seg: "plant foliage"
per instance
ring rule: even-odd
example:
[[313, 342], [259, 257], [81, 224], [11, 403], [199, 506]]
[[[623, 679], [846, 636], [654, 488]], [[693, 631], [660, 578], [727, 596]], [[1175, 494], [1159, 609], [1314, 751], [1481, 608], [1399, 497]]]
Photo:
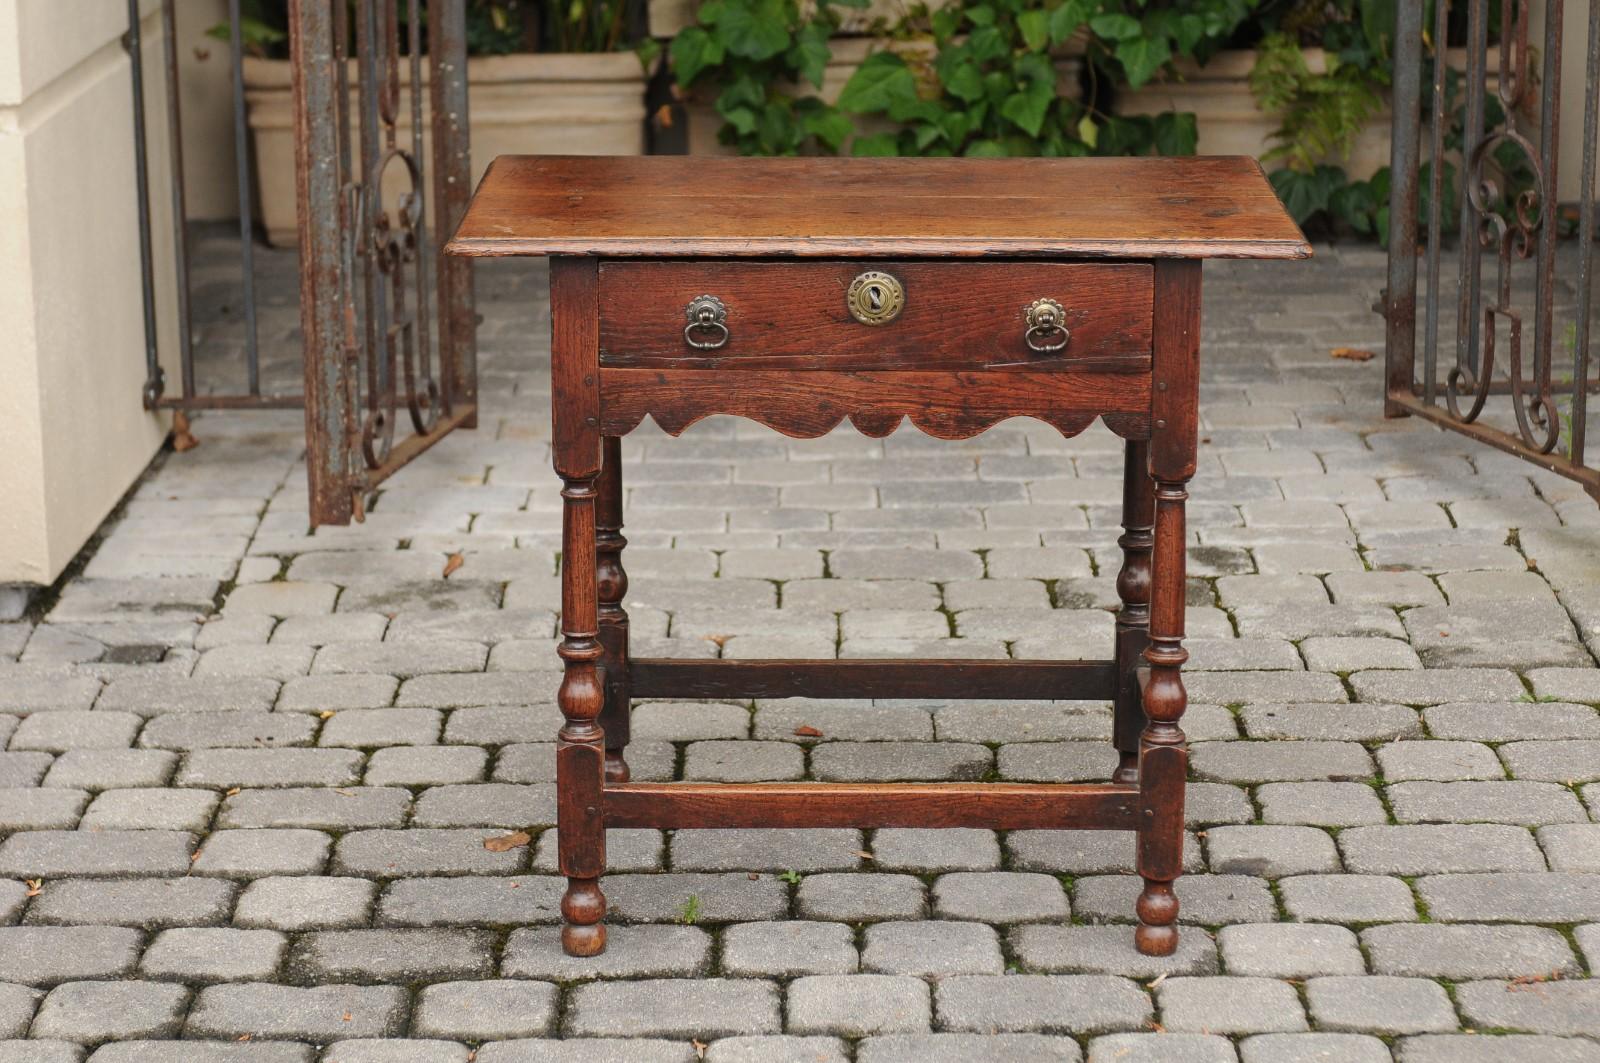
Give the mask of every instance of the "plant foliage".
[[[467, 50], [470, 55], [500, 55], [521, 52], [591, 53], [617, 51], [631, 46], [627, 38], [627, 16], [631, 0], [465, 0], [465, 30]], [[265, 58], [287, 58], [289, 49], [288, 24], [288, 0], [241, 0], [240, 40], [247, 55]], [[402, 45], [404, 49], [410, 5], [406, 0], [398, 0]], [[229, 42], [231, 27], [225, 21], [207, 30], [210, 37]], [[356, 8], [355, 0], [349, 0], [352, 40]], [[425, 5], [419, 5], [425, 21]]]
[[831, 51], [827, 40], [841, 23], [834, 5], [863, 8], [868, 0], [820, 0], [806, 13], [795, 0], [707, 0], [698, 8], [696, 25], [685, 28], [674, 37], [669, 48], [676, 84], [685, 91], [699, 87], [716, 92], [714, 106], [724, 122], [718, 137], [744, 154], [792, 155], [804, 150], [838, 151], [854, 129], [848, 117], [814, 93], [820, 89]]
[[[1258, 0], [958, 0], [936, 8], [917, 2], [886, 35], [885, 45], [862, 62], [833, 106], [816, 95], [831, 54], [827, 40], [839, 23], [832, 5], [823, 2], [807, 15], [791, 0], [706, 0], [699, 9], [697, 25], [681, 32], [670, 45], [676, 80], [686, 91], [716, 86], [716, 108], [725, 121], [720, 138], [745, 153], [850, 152], [865, 155], [1062, 155], [1194, 152], [1196, 130], [1192, 114], [1116, 117], [1107, 107], [1112, 85], [1143, 85], [1179, 56], [1204, 58], [1225, 43]], [[1060, 59], [1076, 55], [1091, 74], [1081, 86]]]

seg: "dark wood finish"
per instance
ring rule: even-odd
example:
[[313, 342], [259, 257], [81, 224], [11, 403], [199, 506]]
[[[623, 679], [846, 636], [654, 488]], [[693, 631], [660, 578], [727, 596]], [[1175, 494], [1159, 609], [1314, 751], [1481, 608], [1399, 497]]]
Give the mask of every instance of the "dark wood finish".
[[695, 422], [713, 414], [731, 414], [753, 419], [794, 438], [813, 438], [828, 433], [847, 418], [861, 433], [874, 437], [887, 436], [906, 418], [926, 434], [946, 439], [967, 439], [1010, 417], [1032, 416], [1058, 429], [1065, 436], [1077, 435], [1101, 415], [1112, 430], [1126, 438], [1142, 438], [1150, 433], [1150, 378], [1144, 374], [979, 371], [857, 372], [758, 370], [718, 373], [695, 370], [604, 369], [600, 371], [604, 432], [625, 435], [649, 415], [669, 434], [678, 435]]
[[1098, 258], [1230, 257], [1305, 258], [1311, 250], [1252, 159], [1246, 157], [925, 159], [871, 158], [548, 157], [502, 156], [490, 166], [448, 250], [473, 256], [569, 254], [647, 257], [680, 256], [885, 257], [902, 256]]
[[686, 698], [767, 698], [804, 697], [934, 699], [954, 697], [1018, 700], [1101, 700], [1113, 697], [1116, 673], [1110, 661], [928, 660], [771, 660], [634, 658], [631, 662], [634, 695], [641, 697]]
[[623, 489], [620, 438], [604, 437], [602, 447], [602, 469], [598, 479], [596, 511], [596, 576], [598, 596], [598, 636], [603, 652], [602, 661], [605, 672], [605, 704], [599, 722], [605, 734], [606, 782], [627, 782], [630, 776], [624, 753], [631, 733], [631, 671], [629, 665], [629, 617], [622, 604], [629, 582], [621, 559], [627, 541], [623, 534]]
[[1149, 448], [1145, 441], [1127, 441], [1125, 448], [1122, 524], [1124, 531], [1117, 541], [1124, 557], [1115, 583], [1121, 604], [1116, 621], [1115, 654], [1116, 681], [1113, 744], [1119, 752], [1119, 765], [1112, 779], [1128, 784], [1138, 781], [1140, 736], [1145, 725], [1138, 673], [1149, 638], [1151, 578], [1151, 553], [1153, 545], [1153, 485], [1149, 473]]
[[[1187, 486], [1196, 469], [1200, 261], [1207, 256], [1303, 257], [1309, 250], [1253, 161], [1233, 158], [1041, 160], [502, 158], [489, 171], [450, 249], [466, 255], [551, 254], [553, 449], [563, 497], [561, 726], [556, 753], [564, 950], [578, 956], [604, 949], [606, 827], [953, 827], [1135, 830], [1138, 875], [1136, 947], [1152, 956], [1175, 951], [1187, 752], [1182, 730]], [[1033, 416], [1072, 436], [1099, 418], [1126, 440], [1116, 652], [1108, 661], [783, 661], [634, 659], [629, 655], [619, 439], [649, 416], [673, 436], [714, 413], [750, 417], [794, 438], [819, 437], [847, 420], [863, 434], [885, 436], [906, 420], [933, 437], [966, 439], [1010, 417]], [[688, 698], [959, 698], [1112, 700], [1120, 763], [1111, 784], [768, 784], [630, 783], [624, 756], [632, 696]], [[873, 328], [848, 317], [843, 290], [859, 271], [889, 271], [907, 286], [906, 308], [895, 322]], [[1022, 306], [1043, 296], [1066, 304], [1074, 339], [1062, 355], [1023, 349]], [[730, 344], [717, 352], [691, 351], [683, 341], [684, 305], [707, 292], [727, 304]]]
[[[1007, 262], [988, 263], [854, 260], [792, 263], [710, 260], [689, 262], [605, 261], [599, 269], [601, 367], [682, 369], [877, 370], [984, 369], [1042, 371], [1149, 371], [1153, 268], [1146, 264]], [[865, 270], [888, 272], [904, 286], [904, 308], [893, 321], [869, 327], [852, 317], [845, 298], [852, 280]], [[696, 350], [684, 338], [685, 306], [702, 292], [716, 295], [727, 307], [728, 342], [716, 350]], [[1053, 298], [1064, 307], [1071, 340], [1059, 353], [1033, 352], [1025, 342], [1024, 308], [1040, 297]]]
[[720, 827], [979, 827], [991, 829], [1137, 829], [1140, 816], [1140, 792], [1138, 787], [1086, 784], [903, 783], [891, 784], [775, 783], [729, 784], [705, 783], [636, 783], [606, 788], [606, 820], [610, 826], [673, 829], [714, 824]]
[[1198, 404], [1198, 343], [1200, 323], [1200, 265], [1195, 262], [1162, 263], [1157, 270], [1154, 360], [1153, 434], [1150, 446], [1150, 470], [1155, 485], [1149, 642], [1144, 652], [1149, 669], [1143, 688], [1143, 709], [1147, 722], [1141, 738], [1139, 776], [1148, 821], [1139, 839], [1136, 864], [1145, 884], [1135, 907], [1140, 921], [1135, 936], [1137, 948], [1146, 955], [1169, 955], [1176, 951], [1178, 902], [1171, 884], [1181, 871], [1186, 740], [1179, 723], [1188, 701], [1180, 669], [1189, 657], [1182, 645], [1186, 602], [1186, 486], [1196, 467]]
[[605, 865], [605, 828], [603, 810], [605, 778], [604, 734], [596, 721], [606, 701], [600, 660], [604, 652], [598, 638], [595, 504], [602, 457], [599, 428], [598, 341], [594, 261], [583, 259], [556, 259], [551, 268], [554, 466], [563, 483], [563, 527], [561, 641], [557, 650], [565, 666], [556, 698], [565, 721], [556, 738], [556, 769], [559, 866], [568, 883], [561, 904], [563, 949], [572, 956], [592, 956], [605, 949], [605, 899], [598, 883]]

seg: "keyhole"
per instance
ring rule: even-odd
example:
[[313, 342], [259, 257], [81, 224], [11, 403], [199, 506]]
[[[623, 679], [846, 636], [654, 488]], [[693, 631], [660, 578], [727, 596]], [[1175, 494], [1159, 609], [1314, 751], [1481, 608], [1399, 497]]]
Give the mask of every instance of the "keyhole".
[[883, 297], [882, 289], [876, 285], [870, 285], [867, 291], [870, 307], [874, 311], [882, 311]]

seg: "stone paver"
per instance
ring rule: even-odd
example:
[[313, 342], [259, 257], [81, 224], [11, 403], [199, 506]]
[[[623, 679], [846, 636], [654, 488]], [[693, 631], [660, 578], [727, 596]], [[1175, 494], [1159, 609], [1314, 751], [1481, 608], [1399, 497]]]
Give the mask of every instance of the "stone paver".
[[[1571, 484], [1417, 421], [1381, 417], [1382, 364], [1331, 360], [1332, 346], [1382, 347], [1382, 323], [1366, 309], [1384, 282], [1381, 251], [1347, 240], [1290, 269], [1221, 262], [1208, 265], [1201, 462], [1190, 507], [1190, 772], [1178, 954], [1144, 958], [1132, 946], [1135, 850], [1128, 832], [880, 829], [612, 831], [609, 950], [588, 960], [562, 954], [553, 797], [560, 494], [551, 470], [542, 265], [477, 267], [481, 429], [454, 434], [386, 481], [365, 525], [307, 531], [298, 412], [197, 415], [198, 449], [162, 458], [42, 616], [0, 628], [0, 1063], [700, 1063], [976, 1063], [1012, 1059], [1108, 1063], [1600, 1063], [1600, 666], [1600, 518]], [[1025, 420], [952, 444], [913, 431], [792, 441], [747, 422], [713, 417], [673, 440], [648, 421], [625, 441], [633, 650], [638, 656], [1097, 656], [1110, 651], [1119, 556], [1122, 443], [1098, 425], [1071, 439]], [[636, 703], [629, 759], [636, 780], [1094, 780], [1112, 768], [1109, 707], [1085, 702], [731, 699]], [[260, 248], [264, 371], [299, 374], [293, 252]], [[193, 538], [193, 558], [149, 546], [178, 530]], [[234, 327], [213, 294], [199, 295], [207, 326]], [[527, 844], [485, 848], [518, 830]]]

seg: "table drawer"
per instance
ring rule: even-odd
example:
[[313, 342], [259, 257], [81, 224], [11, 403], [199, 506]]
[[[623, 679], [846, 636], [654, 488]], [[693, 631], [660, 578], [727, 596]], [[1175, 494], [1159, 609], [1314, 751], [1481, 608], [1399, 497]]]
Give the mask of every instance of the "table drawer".
[[[1150, 368], [1153, 268], [1145, 263], [1120, 264], [999, 261], [959, 262], [846, 260], [786, 262], [607, 260], [598, 265], [601, 366], [623, 368], [839, 370], [923, 370], [927, 369], [1146, 372]], [[700, 305], [693, 323], [686, 311], [702, 295], [718, 301]]]

